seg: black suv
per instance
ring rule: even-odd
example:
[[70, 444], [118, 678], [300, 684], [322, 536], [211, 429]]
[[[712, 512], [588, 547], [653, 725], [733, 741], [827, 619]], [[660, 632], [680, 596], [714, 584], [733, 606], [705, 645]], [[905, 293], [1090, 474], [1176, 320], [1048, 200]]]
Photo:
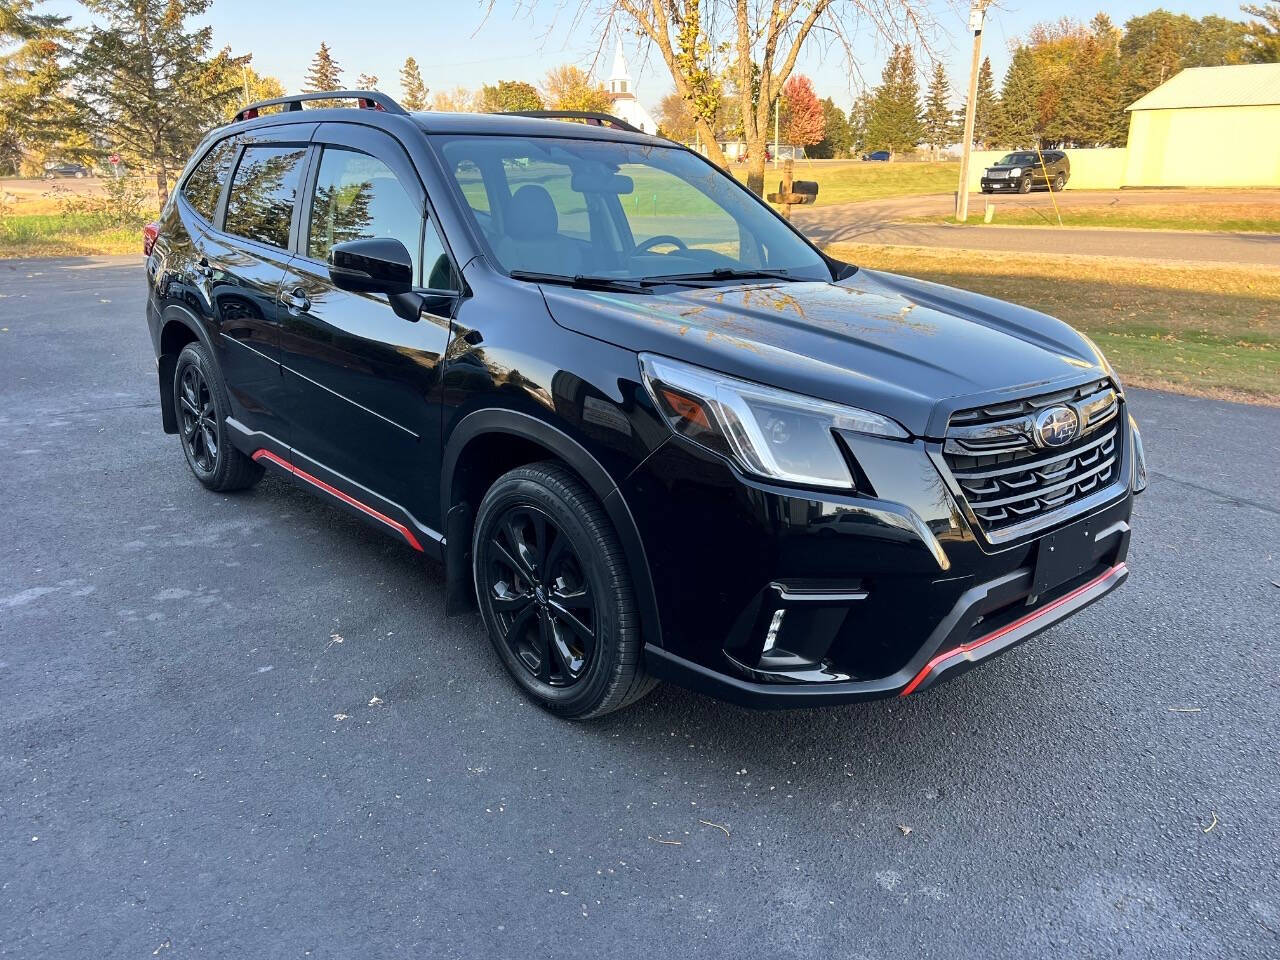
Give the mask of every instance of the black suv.
[[1049, 316], [982, 296], [846, 264], [826, 256], [734, 179], [694, 152], [597, 115], [587, 124], [519, 115], [411, 114], [378, 93], [319, 94], [363, 107], [303, 109], [306, 95], [248, 108], [201, 143], [146, 241], [149, 327], [157, 355], [164, 430], [178, 434], [190, 470], [213, 491], [249, 488], [270, 467], [329, 498], [444, 566], [449, 611], [477, 604], [500, 660], [533, 700], [565, 717], [597, 716], [636, 700], [662, 677], [747, 705], [803, 706], [913, 693], [1031, 635], [1108, 593], [1125, 579], [1132, 494], [1146, 484], [1140, 439], [1116, 376], [1091, 341]]
[[1004, 156], [993, 166], [986, 169], [981, 179], [982, 193], [1007, 192], [1029, 193], [1033, 187], [1046, 187], [1057, 193], [1064, 189], [1070, 175], [1070, 163], [1065, 152], [1058, 150], [1049, 150], [1039, 154], [1033, 151], [1011, 153]]

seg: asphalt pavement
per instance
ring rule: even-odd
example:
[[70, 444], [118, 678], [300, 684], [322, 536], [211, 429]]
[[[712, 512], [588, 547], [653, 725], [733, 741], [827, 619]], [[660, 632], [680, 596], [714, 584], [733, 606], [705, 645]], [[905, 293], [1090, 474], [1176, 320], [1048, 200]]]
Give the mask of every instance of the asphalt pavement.
[[1144, 429], [1153, 486], [1137, 503], [1130, 581], [1113, 596], [983, 667], [910, 699], [816, 711], [756, 714], [666, 686], [630, 710], [591, 724], [565, 724], [524, 703], [490, 650], [476, 617], [444, 618], [441, 573], [406, 548], [273, 475], [248, 494], [212, 495], [196, 483], [160, 422], [138, 260], [0, 262], [0, 957], [336, 957], [1273, 958], [1280, 955], [1280, 560], [1280, 410], [1131, 390], [1131, 404]]

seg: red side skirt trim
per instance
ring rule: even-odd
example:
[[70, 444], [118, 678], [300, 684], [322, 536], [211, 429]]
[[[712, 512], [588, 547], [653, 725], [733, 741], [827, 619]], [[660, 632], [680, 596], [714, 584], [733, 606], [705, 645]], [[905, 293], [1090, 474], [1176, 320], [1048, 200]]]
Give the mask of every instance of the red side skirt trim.
[[978, 659], [969, 655], [1021, 628], [1051, 613], [1062, 606], [1095, 589], [1102, 583], [1125, 568], [1124, 562], [1110, 568], [1092, 580], [1071, 591], [1067, 594], [987, 635], [941, 653], [930, 660], [901, 692], [900, 696], [905, 696], [913, 692], [925, 679], [948, 661], [957, 658]]
[[267, 449], [260, 449], [252, 454], [252, 459], [256, 461], [265, 460], [283, 469], [304, 481], [329, 494], [393, 529], [414, 549], [420, 552], [425, 552], [419, 541], [409, 528], [363, 503], [287, 461]]

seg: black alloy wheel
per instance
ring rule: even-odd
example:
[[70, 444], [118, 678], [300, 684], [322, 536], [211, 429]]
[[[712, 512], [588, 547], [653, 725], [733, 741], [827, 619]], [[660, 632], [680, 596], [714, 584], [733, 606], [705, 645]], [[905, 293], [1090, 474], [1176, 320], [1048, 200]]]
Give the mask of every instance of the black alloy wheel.
[[262, 477], [263, 469], [228, 441], [225, 419], [230, 408], [225, 389], [203, 346], [197, 341], [184, 346], [176, 361], [173, 385], [173, 402], [179, 434], [185, 458], [196, 478], [209, 489], [222, 492], [251, 487]]
[[179, 404], [180, 432], [185, 451], [198, 474], [212, 475], [217, 468], [219, 451], [217, 421], [212, 395], [204, 375], [196, 363], [187, 363], [178, 378], [177, 396]]
[[634, 702], [656, 685], [644, 672], [640, 631], [632, 581], [615, 532], [601, 504], [577, 476], [560, 463], [544, 462], [518, 468], [499, 478], [487, 492], [478, 510], [471, 554], [479, 608], [495, 650], [515, 682], [542, 707], [563, 717], [578, 719], [602, 715]]
[[503, 640], [517, 661], [535, 678], [554, 687], [566, 687], [580, 680], [595, 652], [598, 623], [595, 599], [583, 572], [582, 563], [567, 536], [546, 513], [534, 506], [515, 506], [507, 509], [490, 529], [487, 553], [492, 585], [490, 601], [502, 630]]

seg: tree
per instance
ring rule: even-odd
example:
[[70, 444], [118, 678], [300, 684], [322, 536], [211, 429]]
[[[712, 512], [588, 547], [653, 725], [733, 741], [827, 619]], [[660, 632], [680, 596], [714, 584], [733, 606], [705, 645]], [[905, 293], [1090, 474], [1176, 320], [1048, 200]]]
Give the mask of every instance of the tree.
[[1001, 92], [997, 139], [1002, 146], [1008, 148], [1028, 148], [1039, 144], [1041, 134], [1039, 104], [1042, 86], [1035, 59], [1030, 48], [1024, 45], [1015, 50], [1005, 77]]
[[0, 164], [18, 174], [24, 160], [43, 161], [50, 150], [58, 149], [68, 153], [67, 146], [88, 144], [74, 107], [63, 92], [69, 75], [66, 64], [73, 33], [66, 27], [67, 17], [35, 13], [32, 0], [0, 0], [0, 51], [6, 51], [0, 55]]
[[894, 47], [884, 68], [881, 83], [874, 92], [867, 133], [867, 144], [874, 149], [887, 149], [892, 154], [913, 149], [924, 139], [924, 127], [920, 117], [919, 89], [916, 77], [914, 55], [909, 45], [901, 44]]
[[509, 81], [503, 80], [494, 85], [483, 85], [481, 92], [481, 108], [482, 112], [497, 113], [537, 110], [543, 109], [543, 100], [534, 85], [521, 81]]
[[869, 151], [868, 134], [871, 124], [871, 116], [873, 108], [873, 96], [865, 92], [856, 99], [848, 115], [848, 122], [851, 152], [857, 156]]
[[226, 76], [212, 76], [210, 80], [215, 89], [220, 86], [229, 86], [235, 88], [235, 94], [224, 103], [221, 112], [222, 123], [230, 122], [238, 111], [247, 104], [285, 96], [284, 87], [277, 78], [259, 74], [251, 67], [246, 64], [240, 64], [238, 68], [232, 65]]
[[406, 59], [400, 73], [400, 80], [402, 91], [401, 103], [407, 111], [421, 111], [426, 109], [428, 104], [428, 89], [424, 83], [416, 60], [411, 56]]
[[358, 75], [356, 82], [356, 90], [377, 91], [379, 83], [379, 78], [375, 75], [364, 73]]
[[586, 72], [571, 64], [565, 64], [549, 70], [543, 81], [544, 98], [550, 109], [601, 112], [609, 112], [612, 102], [604, 86], [592, 80]]
[[[303, 91], [307, 93], [336, 91], [342, 89], [341, 68], [333, 58], [326, 43], [322, 41], [319, 49], [312, 60], [304, 81]], [[322, 100], [317, 102], [317, 106], [336, 106], [336, 101]]]
[[[765, 146], [772, 129], [773, 108], [802, 51], [815, 30], [851, 51], [851, 34], [864, 25], [892, 39], [917, 35], [927, 18], [922, 0], [772, 0], [724, 2], [716, 7], [729, 37], [723, 43], [712, 40], [713, 21], [718, 18], [707, 13], [699, 0], [579, 0], [580, 12], [597, 9], [605, 22], [624, 17], [655, 45], [672, 78], [675, 91], [690, 104], [698, 131], [713, 162], [725, 164], [713, 126], [721, 100], [729, 97], [736, 107], [737, 127], [748, 148], [747, 186], [759, 195], [764, 192]], [[733, 94], [725, 92], [721, 81], [726, 68], [732, 80]]]
[[984, 149], [990, 149], [995, 139], [995, 127], [998, 104], [994, 88], [993, 72], [989, 57], [985, 57], [979, 70], [975, 102], [974, 125], [974, 143]]
[[806, 76], [797, 74], [792, 76], [782, 88], [781, 126], [783, 139], [788, 143], [807, 147], [820, 142], [825, 134], [825, 117], [823, 105], [814, 92], [811, 80]]
[[956, 137], [955, 115], [951, 106], [951, 93], [949, 83], [942, 62], [936, 62], [926, 97], [925, 108], [922, 118], [924, 134], [924, 139], [932, 148], [934, 159], [939, 159], [942, 149], [952, 143]]
[[94, 17], [75, 61], [77, 103], [101, 140], [140, 163], [154, 168], [157, 189], [162, 201], [168, 197], [169, 170], [180, 168], [206, 131], [220, 121], [225, 104], [241, 92], [231, 77], [248, 58], [234, 58], [225, 49], [211, 59], [208, 55], [212, 28], [187, 29], [187, 19], [205, 14], [210, 0], [85, 0]]
[[824, 122], [824, 137], [806, 151], [809, 156], [820, 159], [841, 158], [849, 156], [852, 140], [852, 134], [849, 121], [844, 112], [829, 96], [821, 102]]
[[465, 87], [459, 86], [450, 91], [439, 91], [433, 94], [430, 104], [430, 110], [444, 112], [477, 112], [479, 99], [477, 95]]
[[659, 128], [662, 135], [673, 140], [684, 143], [692, 143], [696, 138], [696, 121], [687, 101], [675, 92], [665, 95], [659, 103], [658, 114]]
[[1241, 10], [1256, 21], [1246, 24], [1246, 42], [1249, 59], [1255, 62], [1280, 62], [1280, 0], [1270, 0], [1263, 5], [1245, 5]]

